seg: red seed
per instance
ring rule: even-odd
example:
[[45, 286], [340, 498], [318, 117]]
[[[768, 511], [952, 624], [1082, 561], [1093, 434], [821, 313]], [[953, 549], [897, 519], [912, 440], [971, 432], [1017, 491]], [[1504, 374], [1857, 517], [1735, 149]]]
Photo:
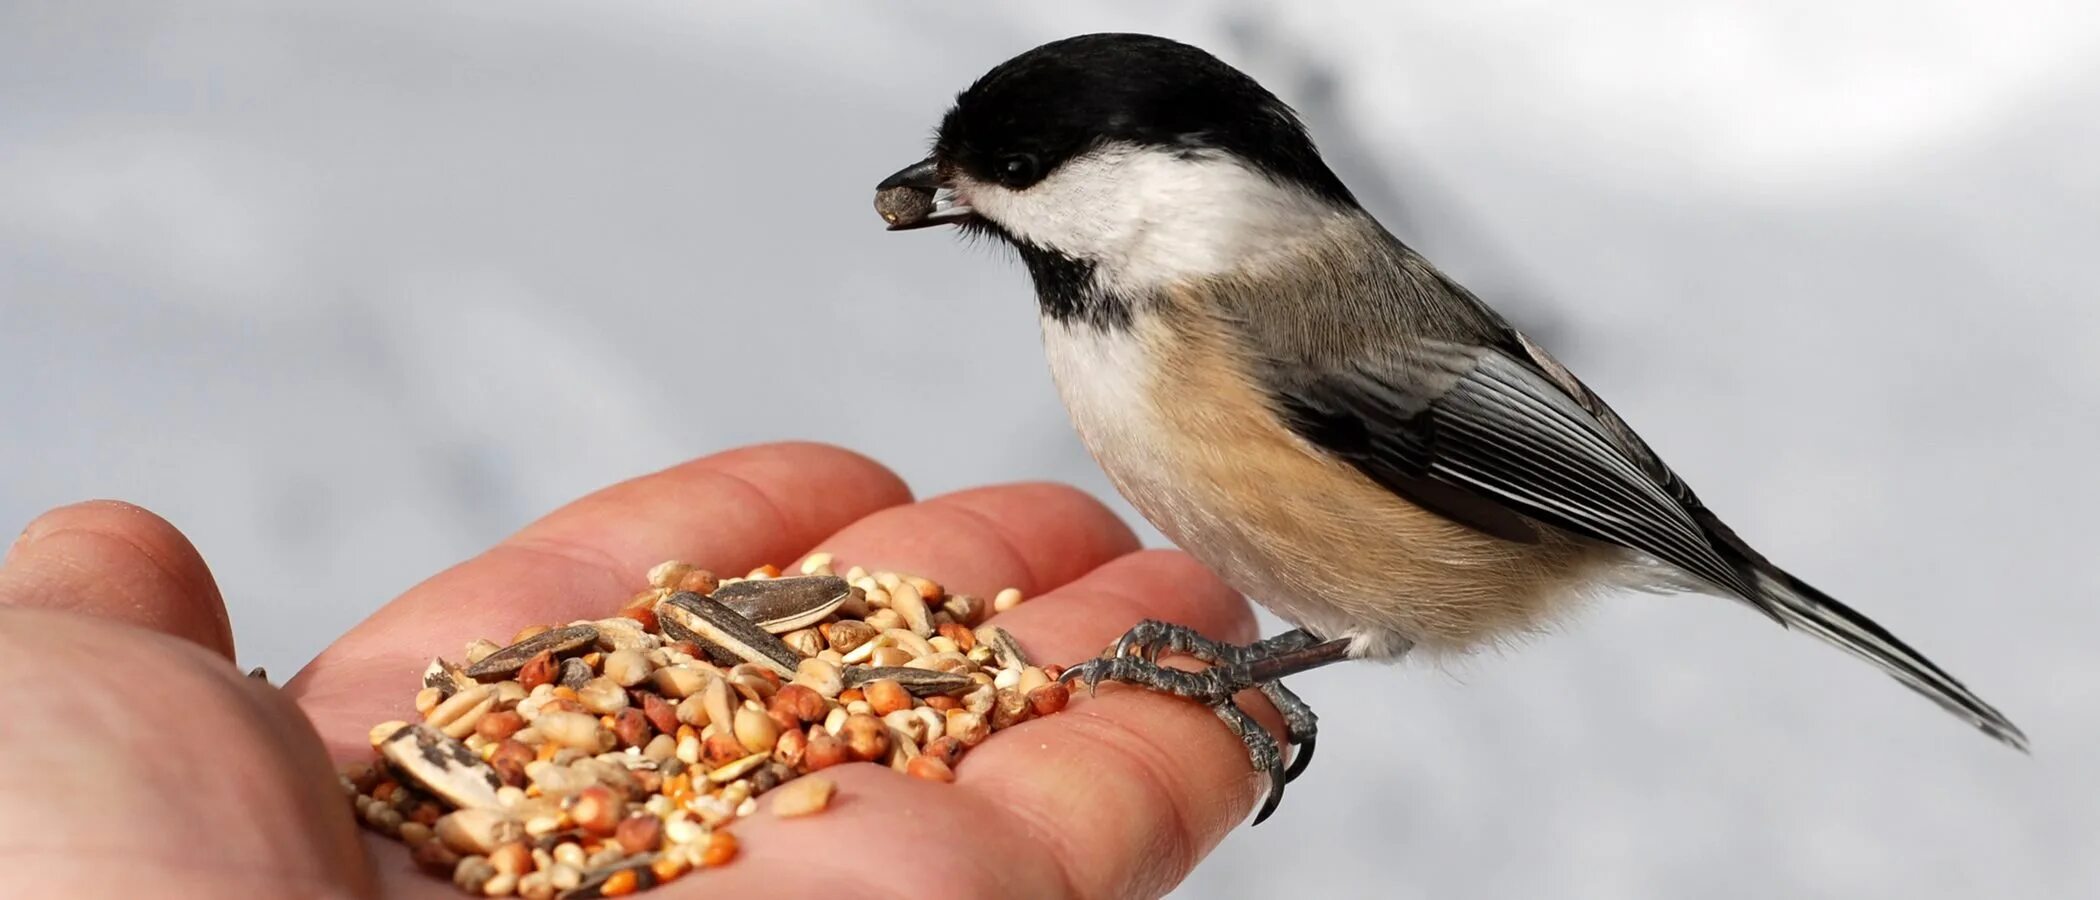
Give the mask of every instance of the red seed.
[[559, 672], [559, 667], [550, 651], [542, 651], [526, 661], [515, 678], [528, 692], [540, 685], [550, 683], [556, 678]]
[[616, 828], [614, 838], [627, 854], [636, 854], [654, 851], [660, 846], [662, 838], [662, 822], [656, 815], [643, 814], [623, 820]]
[[957, 647], [959, 651], [966, 653], [973, 649], [975, 645], [975, 639], [974, 632], [966, 626], [959, 623], [949, 622], [939, 626], [937, 630], [938, 634], [949, 638]]
[[621, 615], [633, 619], [647, 631], [654, 632], [659, 631], [659, 623], [656, 614], [652, 608], [646, 606], [622, 611]]
[[710, 571], [703, 569], [694, 569], [681, 578], [676, 587], [677, 590], [702, 594], [711, 594], [719, 585], [718, 578]]
[[506, 785], [524, 787], [528, 781], [524, 767], [537, 759], [536, 751], [530, 746], [516, 740], [504, 740], [492, 752], [487, 761]]
[[843, 742], [819, 726], [809, 732], [807, 745], [803, 754], [803, 767], [805, 771], [813, 772], [846, 762], [849, 758], [847, 747]]
[[828, 711], [828, 705], [821, 695], [807, 686], [799, 684], [789, 684], [780, 688], [769, 704], [770, 709], [786, 713], [793, 721], [782, 730], [791, 730], [822, 719]]
[[676, 715], [676, 706], [654, 692], [636, 691], [643, 714], [658, 731], [668, 734], [675, 733], [680, 724]]
[[483, 739], [492, 742], [503, 742], [527, 725], [524, 718], [512, 709], [485, 714], [476, 724], [475, 730]]
[[644, 747], [655, 734], [648, 717], [640, 710], [630, 706], [620, 710], [613, 715], [612, 731], [623, 747]]
[[1049, 683], [1038, 687], [1030, 692], [1027, 699], [1035, 715], [1041, 716], [1053, 714], [1063, 710], [1069, 701], [1069, 692], [1063, 684]]

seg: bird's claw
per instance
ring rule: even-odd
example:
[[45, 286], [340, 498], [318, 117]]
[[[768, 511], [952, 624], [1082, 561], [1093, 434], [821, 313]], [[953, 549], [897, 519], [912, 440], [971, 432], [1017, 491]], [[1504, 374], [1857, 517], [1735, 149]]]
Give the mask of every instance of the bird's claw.
[[1294, 780], [1308, 768], [1313, 757], [1318, 730], [1317, 717], [1309, 705], [1279, 681], [1260, 683], [1259, 688], [1283, 716], [1286, 727], [1286, 739], [1295, 749], [1285, 776], [1286, 782]]
[[[1205, 703], [1244, 741], [1254, 770], [1268, 774], [1270, 788], [1263, 806], [1253, 823], [1259, 825], [1279, 806], [1284, 787], [1304, 771], [1310, 763], [1317, 733], [1317, 717], [1307, 704], [1279, 681], [1257, 682], [1247, 676], [1247, 663], [1266, 654], [1300, 649], [1316, 639], [1298, 631], [1245, 647], [1213, 641], [1184, 626], [1146, 619], [1119, 638], [1106, 654], [1066, 669], [1059, 681], [1084, 684], [1094, 694], [1102, 681], [1120, 682]], [[1297, 747], [1287, 770], [1284, 765], [1285, 747], [1233, 700], [1236, 693], [1256, 687], [1276, 706], [1286, 722], [1286, 744]], [[1156, 662], [1161, 653], [1179, 653], [1209, 664], [1207, 668], [1192, 671], [1163, 667]]]
[[1139, 622], [1117, 640], [1110, 654], [1116, 656], [1135, 656], [1154, 663], [1163, 652], [1186, 655], [1207, 663], [1236, 662], [1243, 648], [1210, 640], [1189, 628], [1157, 620], [1147, 620]]

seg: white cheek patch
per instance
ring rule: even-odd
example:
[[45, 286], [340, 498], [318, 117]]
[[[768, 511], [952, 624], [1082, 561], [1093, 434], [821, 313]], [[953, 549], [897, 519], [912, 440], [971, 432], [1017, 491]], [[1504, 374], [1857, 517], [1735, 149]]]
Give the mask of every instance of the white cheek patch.
[[1229, 271], [1313, 231], [1345, 212], [1305, 191], [1273, 181], [1225, 154], [1110, 145], [1070, 160], [1036, 185], [1017, 191], [986, 183], [967, 180], [957, 186], [972, 208], [1018, 238], [1095, 264], [1102, 288], [1138, 291]]

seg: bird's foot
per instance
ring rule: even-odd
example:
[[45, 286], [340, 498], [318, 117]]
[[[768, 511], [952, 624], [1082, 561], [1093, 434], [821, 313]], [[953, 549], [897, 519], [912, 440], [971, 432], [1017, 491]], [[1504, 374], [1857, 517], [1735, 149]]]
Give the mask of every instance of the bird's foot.
[[[1155, 663], [1162, 653], [1178, 653], [1214, 666], [1220, 663], [1242, 663], [1254, 658], [1300, 650], [1320, 643], [1320, 639], [1301, 629], [1243, 646], [1214, 641], [1187, 627], [1157, 620], [1143, 620], [1118, 639], [1110, 654], [1117, 657], [1133, 656]], [[1306, 702], [1278, 680], [1254, 684], [1276, 707], [1286, 722], [1286, 743], [1295, 749], [1284, 777], [1286, 784], [1301, 775], [1311, 763], [1317, 738], [1317, 716]]]
[[[1347, 641], [1323, 641], [1301, 629], [1246, 646], [1216, 642], [1184, 626], [1146, 619], [1121, 637], [1106, 655], [1069, 668], [1059, 680], [1082, 683], [1095, 690], [1103, 680], [1124, 683], [1205, 703], [1244, 741], [1254, 768], [1269, 777], [1270, 790], [1255, 825], [1267, 819], [1280, 803], [1285, 785], [1304, 771], [1310, 761], [1317, 732], [1317, 717], [1306, 703], [1281, 683], [1282, 676], [1339, 660], [1345, 655]], [[1284, 765], [1284, 747], [1234, 701], [1235, 694], [1250, 688], [1261, 690], [1285, 718], [1287, 743], [1298, 748], [1287, 771]], [[1162, 653], [1182, 654], [1208, 664], [1203, 670], [1189, 671], [1161, 666], [1157, 661]]]

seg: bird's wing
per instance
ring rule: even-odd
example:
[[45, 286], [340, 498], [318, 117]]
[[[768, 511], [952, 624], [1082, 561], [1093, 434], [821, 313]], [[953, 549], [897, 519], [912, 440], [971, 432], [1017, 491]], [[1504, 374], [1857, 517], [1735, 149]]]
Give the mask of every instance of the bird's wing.
[[1386, 352], [1358, 353], [1343, 364], [1269, 360], [1264, 373], [1282, 416], [1299, 435], [1414, 503], [1490, 534], [1520, 540], [1530, 535], [1519, 516], [1650, 555], [1762, 607], [1747, 561], [1716, 548], [1701, 520], [1710, 516], [1620, 421], [1577, 381], [1515, 334], [1500, 347], [1454, 342], [1413, 342]]

